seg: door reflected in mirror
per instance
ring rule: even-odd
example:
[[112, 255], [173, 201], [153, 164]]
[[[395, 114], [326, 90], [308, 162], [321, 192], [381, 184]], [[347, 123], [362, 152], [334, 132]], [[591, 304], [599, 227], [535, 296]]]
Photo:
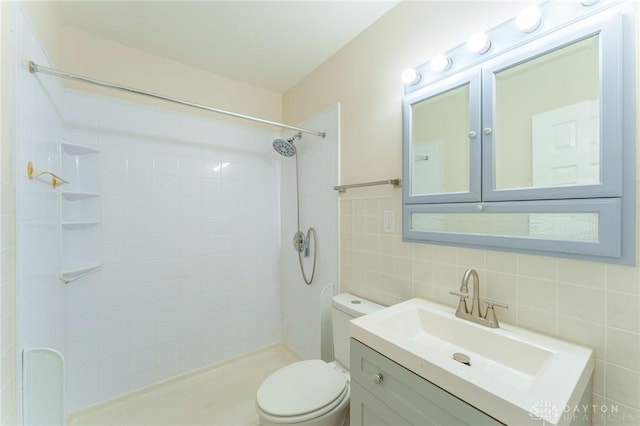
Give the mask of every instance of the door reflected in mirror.
[[495, 73], [495, 125], [494, 132], [496, 189], [544, 187], [563, 185], [588, 185], [600, 183], [599, 100], [600, 62], [599, 36], [595, 35], [506, 69]]

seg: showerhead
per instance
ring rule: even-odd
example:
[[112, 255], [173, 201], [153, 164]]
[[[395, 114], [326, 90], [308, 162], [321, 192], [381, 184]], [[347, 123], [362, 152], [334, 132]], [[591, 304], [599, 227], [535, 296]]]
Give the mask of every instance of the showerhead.
[[296, 153], [296, 148], [293, 142], [296, 139], [300, 139], [302, 135], [298, 133], [290, 138], [286, 140], [279, 138], [273, 141], [272, 145], [275, 151], [282, 155], [286, 157], [293, 157]]
[[293, 139], [286, 140], [278, 138], [274, 140], [272, 144], [275, 151], [282, 155], [286, 157], [293, 157], [296, 153], [296, 149], [293, 143]]

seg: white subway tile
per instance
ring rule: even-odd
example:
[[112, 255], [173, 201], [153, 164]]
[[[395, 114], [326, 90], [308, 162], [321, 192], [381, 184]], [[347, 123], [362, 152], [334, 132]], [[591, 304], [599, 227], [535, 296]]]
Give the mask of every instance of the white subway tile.
[[572, 260], [560, 259], [558, 262], [558, 281], [597, 288], [605, 288], [605, 263], [589, 262]]
[[69, 343], [91, 339], [98, 335], [98, 318], [96, 314], [88, 316], [77, 317], [72, 321], [67, 321], [67, 342]]
[[621, 293], [612, 291], [608, 291], [606, 295], [607, 301], [607, 325], [633, 332], [640, 332], [640, 296], [627, 293]]
[[145, 326], [140, 326], [136, 325], [132, 327], [128, 334], [129, 336], [129, 347], [131, 351], [155, 350], [156, 339], [155, 336], [155, 328], [153, 324]]
[[558, 314], [568, 316], [600, 324], [604, 324], [604, 313], [605, 309], [604, 302], [604, 291], [599, 289], [577, 286], [569, 284], [558, 283]]
[[517, 255], [518, 263], [518, 274], [524, 276], [555, 281], [557, 278], [557, 259], [528, 255]]
[[518, 283], [517, 288], [517, 301], [520, 306], [525, 306], [533, 309], [554, 312], [557, 310], [557, 286], [555, 281], [546, 280], [523, 276], [517, 278]]
[[606, 333], [606, 344], [607, 352], [606, 356], [607, 362], [616, 364], [628, 368], [632, 369], [640, 373], [640, 333], [635, 333], [608, 327]]
[[129, 358], [129, 371], [130, 375], [136, 373], [144, 371], [151, 369], [155, 369], [156, 358], [154, 349], [149, 348], [147, 349], [135, 349], [130, 353]]
[[127, 379], [129, 374], [129, 364], [127, 356], [121, 354], [101, 359], [98, 366], [99, 376], [99, 386], [101, 387], [105, 384], [113, 381]]
[[[153, 154], [146, 149], [128, 149], [128, 171], [131, 173], [154, 173], [154, 158]], [[144, 148], [145, 143], [139, 142], [138, 145], [143, 145], [139, 148]], [[149, 188], [150, 192], [153, 188]], [[133, 145], [135, 146], [135, 142]]]
[[100, 157], [100, 164], [103, 171], [113, 171], [121, 173], [127, 172], [128, 168], [128, 155], [126, 151], [112, 149], [101, 152]]
[[139, 389], [148, 386], [152, 384], [157, 380], [156, 373], [155, 364], [153, 364], [151, 369], [143, 370], [130, 373], [128, 381], [129, 383], [129, 390], [131, 391]]
[[103, 401], [111, 399], [126, 393], [129, 389], [128, 376], [120, 379], [111, 380], [99, 383], [98, 398]]
[[605, 328], [603, 325], [587, 322], [579, 319], [558, 315], [557, 320], [557, 336], [562, 339], [571, 342], [585, 346], [594, 350], [596, 358], [604, 360], [606, 356], [606, 347]]
[[160, 318], [156, 323], [156, 342], [158, 345], [162, 344], [166, 344], [174, 342], [179, 342], [180, 338], [180, 324], [179, 320], [176, 316], [175, 318]]
[[64, 116], [66, 125], [75, 125], [96, 129], [98, 122], [98, 101], [94, 96], [79, 92], [69, 90], [66, 92]]
[[634, 409], [640, 409], [640, 388], [637, 383], [640, 383], [640, 372], [612, 364], [607, 363], [606, 368], [605, 391], [608, 398], [625, 404]]
[[69, 392], [72, 392], [80, 389], [89, 388], [97, 389], [98, 383], [98, 362], [91, 362], [81, 365], [81, 366], [70, 371], [70, 373], [67, 377], [66, 385]]
[[606, 265], [606, 281], [607, 289], [611, 290], [636, 294], [640, 294], [640, 269], [636, 267], [619, 265]]
[[[510, 304], [509, 309], [512, 314], [517, 308], [517, 325], [521, 327], [525, 328], [545, 334], [555, 336], [557, 327], [557, 319], [555, 313], [531, 308], [528, 306], [511, 306]], [[500, 322], [505, 321], [502, 310], [498, 310], [497, 314]]]
[[90, 339], [77, 341], [68, 343], [64, 356], [65, 356], [65, 362], [74, 365], [78, 365], [98, 362], [98, 342], [97, 338], [92, 338]]

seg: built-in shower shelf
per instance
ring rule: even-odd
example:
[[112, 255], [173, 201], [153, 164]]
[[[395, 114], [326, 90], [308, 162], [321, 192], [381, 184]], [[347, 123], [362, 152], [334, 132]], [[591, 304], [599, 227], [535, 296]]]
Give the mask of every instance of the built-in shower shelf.
[[71, 201], [76, 201], [88, 198], [92, 198], [97, 197], [101, 194], [90, 192], [68, 192], [62, 191], [62, 195], [66, 200]]
[[69, 155], [77, 155], [94, 154], [100, 152], [95, 148], [84, 145], [66, 142], [62, 142], [61, 145], [64, 152]]
[[96, 272], [100, 269], [101, 265], [99, 264], [92, 264], [88, 265], [83, 265], [70, 268], [64, 269], [60, 271], [60, 278], [64, 283], [68, 283], [83, 277], [92, 273]]
[[101, 222], [96, 220], [97, 221], [66, 221], [61, 223], [62, 227], [65, 229], [73, 230], [74, 229], [79, 229], [97, 225]]
[[59, 259], [59, 277], [65, 284], [94, 273], [101, 268], [101, 231], [100, 156], [97, 146], [90, 146], [61, 140], [59, 147], [60, 153], [60, 169], [68, 175], [74, 177], [73, 182], [65, 187], [61, 194], [61, 205], [59, 227], [60, 254]]

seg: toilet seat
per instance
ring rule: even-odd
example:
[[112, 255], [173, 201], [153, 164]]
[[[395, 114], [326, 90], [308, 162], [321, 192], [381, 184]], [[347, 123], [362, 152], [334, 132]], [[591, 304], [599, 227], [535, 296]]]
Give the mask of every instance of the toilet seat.
[[322, 360], [306, 360], [291, 364], [275, 372], [265, 380], [258, 390], [256, 401], [257, 407], [266, 416], [279, 418], [287, 423], [300, 422], [315, 418], [327, 413], [334, 409], [349, 396], [349, 389], [347, 377]]

